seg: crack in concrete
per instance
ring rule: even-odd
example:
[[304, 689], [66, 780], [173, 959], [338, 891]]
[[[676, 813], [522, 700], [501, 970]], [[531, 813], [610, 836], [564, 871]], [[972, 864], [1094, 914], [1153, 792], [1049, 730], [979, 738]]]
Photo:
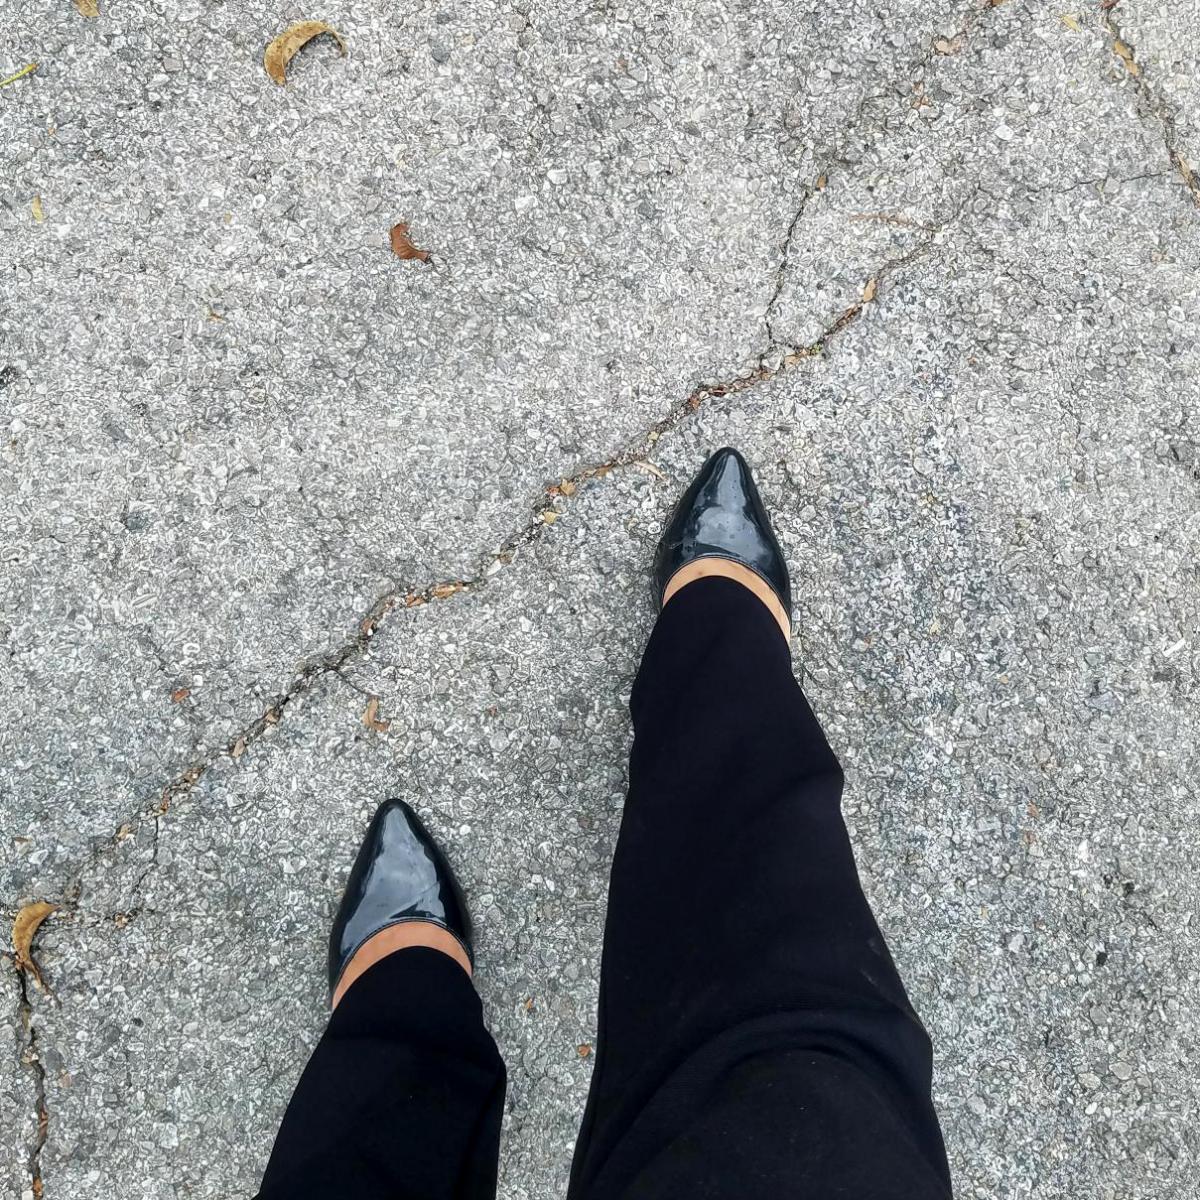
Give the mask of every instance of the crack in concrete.
[[1103, 195], [1106, 189], [1112, 185], [1120, 186], [1141, 181], [1165, 178], [1172, 174], [1168, 170], [1144, 172], [1126, 176], [1110, 175], [1079, 180], [1073, 183], [1064, 185], [1059, 184], [1025, 185], [1024, 190], [1027, 195], [1038, 195], [1049, 194], [1053, 196], [1065, 196], [1084, 187], [1094, 187]]
[[[185, 797], [222, 759], [236, 759], [282, 719], [288, 708], [330, 675], [341, 676], [346, 665], [363, 655], [390, 612], [441, 602], [482, 588], [525, 547], [538, 541], [580, 491], [614, 471], [640, 465], [662, 437], [682, 425], [707, 402], [740, 393], [780, 377], [799, 364], [820, 357], [830, 342], [861, 317], [891, 276], [931, 250], [935, 239], [930, 237], [907, 252], [884, 262], [868, 279], [862, 295], [830, 321], [818, 337], [806, 346], [792, 348], [770, 367], [759, 363], [732, 378], [696, 387], [649, 428], [602, 463], [586, 466], [546, 486], [531, 518], [507, 536], [496, 549], [481, 556], [473, 575], [414, 587], [399, 586], [384, 591], [360, 619], [354, 633], [328, 654], [303, 664], [289, 685], [225, 744], [196, 759], [164, 786], [153, 805], [127, 818], [108, 838], [98, 841], [65, 884], [58, 900], [60, 921], [77, 913], [88, 874], [148, 822], [154, 822], [153, 854], [130, 890], [135, 902], [157, 862], [161, 820], [175, 803]], [[142, 911], [137, 903], [111, 917], [118, 925], [125, 926]]]
[[1116, 14], [1116, 3], [1109, 5], [1101, 4], [1100, 22], [1109, 39], [1111, 53], [1121, 60], [1127, 74], [1133, 81], [1137, 97], [1144, 109], [1160, 122], [1163, 144], [1172, 167], [1182, 181], [1196, 207], [1200, 209], [1200, 177], [1187, 161], [1178, 144], [1175, 114], [1167, 102], [1149, 83], [1144, 66], [1137, 60], [1135, 47], [1125, 38]]
[[40, 1052], [39, 1034], [34, 1022], [34, 1009], [30, 996], [28, 975], [6, 954], [14, 969], [16, 975], [18, 994], [17, 1012], [22, 1040], [19, 1052], [19, 1061], [33, 1081], [34, 1097], [34, 1131], [27, 1153], [27, 1166], [32, 1194], [35, 1200], [41, 1200], [43, 1189], [41, 1170], [41, 1155], [49, 1135], [49, 1112], [46, 1096], [46, 1073]]
[[[796, 349], [792, 344], [778, 336], [775, 326], [777, 313], [790, 270], [798, 229], [813, 197], [827, 186], [830, 174], [839, 166], [851, 167], [856, 164], [846, 157], [848, 144], [864, 120], [870, 106], [894, 93], [901, 79], [923, 71], [937, 58], [960, 53], [972, 31], [985, 15], [1000, 5], [1003, 0], [977, 0], [968, 6], [956, 31], [948, 37], [926, 34], [926, 48], [880, 87], [862, 96], [839, 138], [820, 158], [822, 164], [811, 181], [803, 185], [797, 206], [790, 219], [781, 244], [781, 255], [764, 315], [767, 346], [758, 359], [761, 367], [773, 353]], [[862, 149], [869, 149], [888, 132], [885, 118]], [[892, 218], [892, 223], [906, 223], [929, 233], [935, 230], [918, 222]], [[886, 214], [861, 214], [857, 219], [886, 216]], [[937, 48], [953, 44], [953, 50]], [[911, 100], [906, 98], [903, 103], [911, 107]]]

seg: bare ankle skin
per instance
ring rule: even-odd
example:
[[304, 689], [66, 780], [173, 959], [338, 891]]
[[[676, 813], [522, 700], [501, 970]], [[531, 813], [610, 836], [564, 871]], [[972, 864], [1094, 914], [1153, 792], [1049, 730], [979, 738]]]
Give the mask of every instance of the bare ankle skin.
[[407, 921], [385, 928], [372, 936], [356, 950], [345, 967], [331, 1001], [331, 1010], [335, 1009], [353, 982], [379, 961], [390, 954], [410, 947], [421, 946], [438, 950], [453, 958], [471, 977], [472, 969], [470, 961], [460, 942], [441, 926], [425, 921]]
[[663, 598], [664, 606], [678, 591], [689, 583], [701, 578], [722, 577], [731, 579], [745, 586], [767, 607], [778, 624], [786, 641], [790, 641], [791, 633], [790, 620], [782, 604], [771, 588], [758, 574], [741, 564], [728, 559], [712, 557], [697, 559], [680, 568], [671, 578], [666, 587]]

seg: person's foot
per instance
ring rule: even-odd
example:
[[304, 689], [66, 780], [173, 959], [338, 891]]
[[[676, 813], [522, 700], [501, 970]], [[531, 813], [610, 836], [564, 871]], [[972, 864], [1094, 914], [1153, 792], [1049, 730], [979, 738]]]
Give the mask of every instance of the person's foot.
[[754, 593], [771, 610], [786, 638], [790, 637], [791, 613], [790, 581], [786, 563], [746, 462], [736, 450], [726, 447], [711, 455], [677, 505], [663, 533], [656, 555], [654, 574], [656, 598], [661, 607], [682, 587], [698, 578], [719, 575], [737, 580]]
[[331, 1002], [335, 1006], [355, 978], [381, 958], [401, 948], [422, 944], [448, 953], [470, 973], [472, 963], [471, 924], [462, 893], [447, 860], [412, 809], [400, 799], [388, 799], [378, 808], [362, 843], [332, 927], [329, 946], [328, 973]]

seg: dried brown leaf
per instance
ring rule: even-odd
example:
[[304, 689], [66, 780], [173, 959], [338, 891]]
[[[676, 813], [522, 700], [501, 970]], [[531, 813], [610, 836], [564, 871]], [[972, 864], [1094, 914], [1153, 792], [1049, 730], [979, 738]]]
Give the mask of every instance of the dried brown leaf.
[[41, 223], [45, 221], [45, 214], [42, 202], [39, 195], [35, 195], [32, 199], [31, 204], [31, 212], [33, 217], [36, 222]]
[[12, 932], [12, 942], [15, 952], [15, 963], [19, 971], [27, 973], [33, 978], [40, 989], [46, 990], [40, 971], [32, 953], [32, 943], [39, 928], [44, 921], [59, 906], [43, 901], [26, 904], [17, 914], [14, 920]]
[[286, 84], [286, 72], [288, 65], [297, 52], [310, 41], [323, 34], [328, 34], [336, 41], [340, 55], [345, 55], [345, 43], [337, 31], [323, 21], [302, 21], [292, 25], [269, 43], [264, 53], [264, 67], [272, 80], [281, 85]]
[[463, 586], [460, 582], [445, 582], [437, 585], [431, 589], [430, 595], [435, 599], [445, 599], [461, 590]]
[[396, 256], [404, 260], [416, 259], [422, 262], [428, 262], [432, 259], [430, 252], [416, 247], [411, 240], [408, 233], [409, 227], [406, 222], [400, 222], [393, 227], [390, 233], [391, 249]]
[[98, 0], [72, 0], [74, 6], [79, 13], [86, 18], [97, 18], [99, 14]]
[[875, 299], [878, 289], [878, 278], [873, 276], [867, 282], [863, 289], [862, 298], [862, 303], [870, 303]]
[[1113, 50], [1122, 61], [1128, 72], [1135, 77], [1140, 75], [1141, 68], [1135, 60], [1132, 48], [1122, 40], [1118, 38], [1113, 40]]
[[379, 699], [376, 697], [371, 697], [367, 705], [362, 719], [364, 726], [373, 731], [380, 732], [387, 732], [390, 728], [390, 721], [378, 719]]
[[1081, 28], [1080, 22], [1075, 14], [1059, 14], [1059, 21], [1066, 27], [1074, 32], [1080, 32]]
[[964, 44], [965, 38], [961, 34], [951, 38], [940, 38], [935, 40], [934, 47], [935, 52], [941, 55], [950, 55], [958, 52]]
[[232, 758], [236, 760], [240, 758], [245, 752], [247, 747], [246, 741], [244, 737], [238, 737], [232, 746], [230, 752]]
[[569, 480], [564, 479], [559, 486], [559, 490], [562, 495], [569, 497], [575, 494], [577, 487], [575, 483]]
[[181, 687], [174, 690], [171, 694], [170, 698], [172, 702], [177, 704], [188, 698], [191, 694], [190, 689], [185, 687]]
[[560, 514], [556, 511], [552, 509], [546, 509], [541, 514], [542, 520], [546, 525], [551, 525], [559, 519]]
[[590, 1044], [584, 1043], [577, 1046], [577, 1054], [582, 1058], [586, 1058], [590, 1056], [592, 1048]]

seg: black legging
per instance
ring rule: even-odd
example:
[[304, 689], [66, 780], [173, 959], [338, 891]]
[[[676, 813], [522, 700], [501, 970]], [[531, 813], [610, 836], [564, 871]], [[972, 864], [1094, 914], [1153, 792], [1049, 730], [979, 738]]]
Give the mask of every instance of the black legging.
[[[951, 1194], [946, 1157], [930, 1094], [931, 1050], [861, 889], [840, 810], [842, 771], [793, 676], [787, 647], [767, 609], [740, 585], [718, 577], [692, 583], [673, 597], [654, 627], [630, 700], [635, 731], [627, 802], [612, 871], [601, 977], [597, 1061], [571, 1174], [570, 1200], [765, 1200], [936, 1199]], [[356, 981], [334, 1013], [289, 1105], [264, 1178], [261, 1200], [480, 1200], [493, 1198], [506, 1074], [466, 972], [437, 950], [411, 949], [385, 958]]]

